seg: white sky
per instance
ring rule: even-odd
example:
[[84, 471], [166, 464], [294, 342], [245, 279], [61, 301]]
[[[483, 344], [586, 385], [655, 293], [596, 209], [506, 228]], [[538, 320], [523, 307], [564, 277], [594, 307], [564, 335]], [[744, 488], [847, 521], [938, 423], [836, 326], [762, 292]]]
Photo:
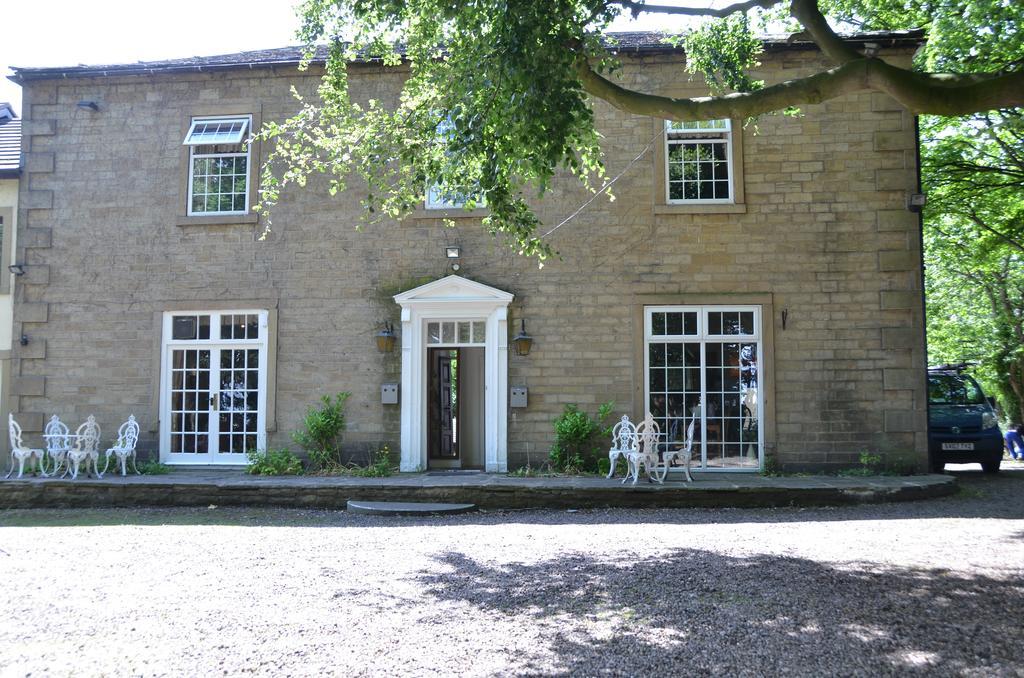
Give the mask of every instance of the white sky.
[[[20, 88], [6, 79], [11, 66], [61, 66], [83, 64], [121, 63], [203, 55], [212, 55], [298, 44], [294, 36], [299, 24], [293, 7], [298, 0], [176, 0], [172, 2], [137, 0], [5, 0], [0, 18], [0, 101], [10, 101], [22, 115]], [[616, 22], [615, 30], [642, 30], [666, 26], [665, 17], [641, 18], [641, 22]], [[694, 4], [709, 5], [708, 0], [698, 0]]]

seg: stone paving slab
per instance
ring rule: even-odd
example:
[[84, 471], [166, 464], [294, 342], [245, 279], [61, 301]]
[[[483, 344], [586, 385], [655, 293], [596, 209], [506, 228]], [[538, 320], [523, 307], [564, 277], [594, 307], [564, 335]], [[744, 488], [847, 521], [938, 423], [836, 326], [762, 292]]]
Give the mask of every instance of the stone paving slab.
[[239, 470], [179, 470], [166, 475], [122, 477], [108, 474], [102, 479], [67, 479], [31, 478], [0, 480], [0, 508], [128, 506], [267, 506], [344, 509], [349, 501], [378, 502], [423, 502], [473, 504], [485, 509], [635, 507], [743, 507], [816, 506], [920, 500], [955, 493], [956, 479], [948, 475], [891, 476], [860, 478], [826, 476], [768, 477], [752, 474], [708, 473], [696, 474], [693, 484], [670, 479], [662, 485], [641, 482], [634, 486], [601, 477], [513, 477], [497, 474], [439, 476], [422, 473], [376, 478], [301, 476], [269, 477], [247, 475]]

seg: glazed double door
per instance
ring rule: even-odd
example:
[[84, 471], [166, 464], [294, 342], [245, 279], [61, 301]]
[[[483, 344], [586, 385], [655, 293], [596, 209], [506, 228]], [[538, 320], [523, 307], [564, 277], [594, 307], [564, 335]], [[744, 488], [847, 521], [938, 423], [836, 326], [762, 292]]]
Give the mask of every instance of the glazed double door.
[[265, 351], [258, 346], [205, 345], [168, 347], [165, 358], [164, 393], [165, 413], [162, 434], [167, 461], [182, 463], [245, 463], [247, 452], [262, 448], [265, 415], [264, 378]]

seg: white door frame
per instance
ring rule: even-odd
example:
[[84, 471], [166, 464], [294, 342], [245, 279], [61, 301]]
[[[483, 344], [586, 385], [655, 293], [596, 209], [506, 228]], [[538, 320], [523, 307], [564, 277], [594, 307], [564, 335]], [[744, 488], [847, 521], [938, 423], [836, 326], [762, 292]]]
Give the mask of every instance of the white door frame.
[[427, 354], [426, 321], [477, 318], [486, 321], [485, 363], [485, 471], [490, 472], [507, 472], [508, 376], [508, 323], [507, 308], [515, 295], [455, 275], [451, 275], [395, 296], [395, 300], [402, 308], [401, 454], [400, 467], [401, 472], [423, 471], [427, 468]]
[[[692, 471], [710, 471], [728, 473], [749, 473], [763, 471], [765, 456], [765, 418], [767, 398], [765, 388], [764, 337], [762, 305], [740, 304], [709, 304], [699, 305], [688, 304], [684, 305], [645, 305], [643, 318], [644, 334], [644, 347], [643, 388], [644, 398], [643, 413], [648, 411], [651, 396], [650, 389], [650, 349], [652, 344], [667, 341], [671, 343], [691, 342], [700, 344], [700, 387], [701, 403], [706, 402], [707, 393], [706, 372], [706, 345], [710, 343], [753, 343], [757, 344], [758, 388], [757, 394], [758, 452], [758, 463], [756, 467], [712, 467], [707, 465], [707, 445], [701, 444], [701, 455]], [[693, 312], [697, 314], [696, 333], [692, 334], [657, 336], [652, 335], [652, 313], [660, 312], [680, 313]], [[753, 334], [711, 334], [706, 322], [708, 312], [753, 312]], [[707, 440], [707, 413], [703, 405], [701, 409], [699, 438], [702, 442]]]
[[[232, 454], [217, 452], [219, 436], [211, 433], [210, 447], [207, 453], [171, 454], [171, 353], [177, 349], [211, 350], [211, 357], [209, 393], [213, 396], [220, 398], [219, 377], [220, 364], [214, 358], [214, 351], [236, 349], [258, 349], [258, 408], [256, 433], [257, 449], [266, 450], [267, 371], [268, 353], [268, 311], [260, 309], [245, 309], [241, 310], [193, 311], [164, 312], [162, 324], [160, 390], [159, 457], [161, 462], [170, 465], [245, 465], [249, 461], [245, 453]], [[220, 318], [224, 315], [258, 315], [259, 336], [257, 340], [223, 339], [219, 338]], [[176, 340], [172, 338], [172, 324], [174, 316], [210, 316], [210, 339]], [[219, 408], [210, 411], [210, 431], [219, 432], [218, 424], [214, 424], [214, 418], [219, 416]]]

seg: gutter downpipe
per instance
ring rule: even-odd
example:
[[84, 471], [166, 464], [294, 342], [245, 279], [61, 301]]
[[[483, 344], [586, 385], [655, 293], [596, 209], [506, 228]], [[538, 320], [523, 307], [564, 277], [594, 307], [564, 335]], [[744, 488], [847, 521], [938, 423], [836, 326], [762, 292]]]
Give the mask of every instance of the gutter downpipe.
[[[924, 212], [927, 207], [927, 202], [918, 214], [918, 226], [919, 248], [921, 255], [920, 279], [921, 283], [921, 303], [923, 327], [925, 369], [924, 373], [925, 387], [924, 391], [926, 411], [926, 440], [928, 472], [933, 472], [934, 466], [930, 442], [928, 440], [928, 427], [930, 423], [930, 405], [928, 395], [928, 332], [927, 325], [928, 319], [927, 310], [925, 253], [924, 244]], [[922, 171], [920, 125], [920, 116], [915, 114], [914, 119], [915, 145], [916, 176], [917, 193], [922, 193]]]

